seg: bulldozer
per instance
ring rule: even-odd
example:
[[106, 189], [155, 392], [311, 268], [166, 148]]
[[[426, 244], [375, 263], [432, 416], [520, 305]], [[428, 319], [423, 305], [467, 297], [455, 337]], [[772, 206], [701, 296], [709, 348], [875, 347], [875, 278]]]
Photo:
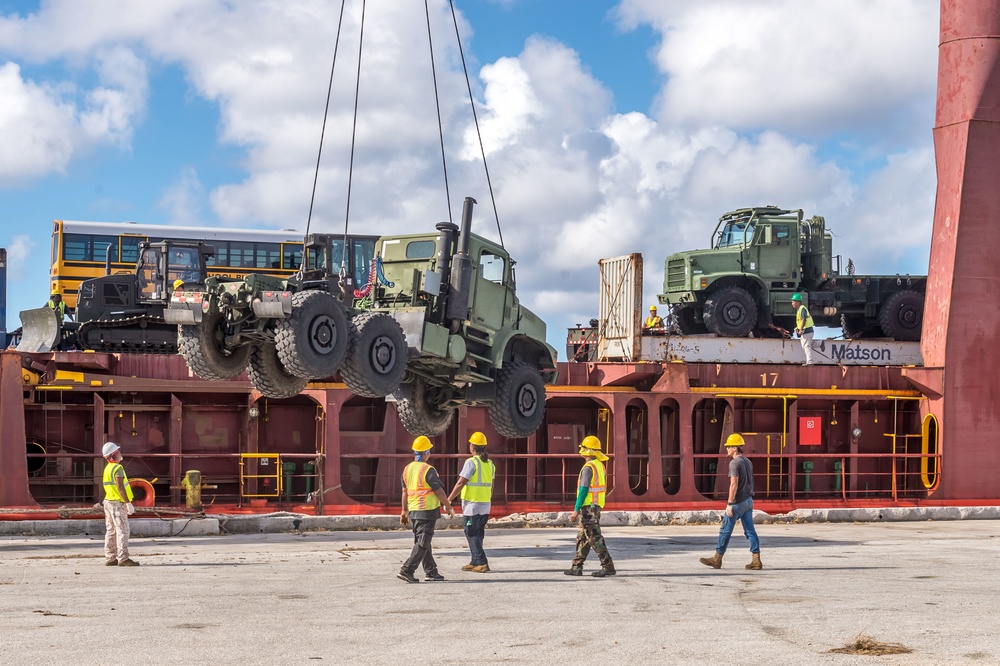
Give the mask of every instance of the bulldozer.
[[203, 242], [166, 240], [140, 244], [138, 259], [134, 273], [112, 274], [107, 263], [106, 275], [83, 281], [80, 286], [75, 314], [76, 322], [62, 322], [58, 313], [49, 306], [21, 312], [22, 333], [18, 351], [35, 352], [86, 350], [105, 352], [153, 353], [172, 354], [178, 351], [177, 326], [165, 322], [163, 315], [174, 289], [205, 283], [207, 262], [215, 253], [214, 247]]

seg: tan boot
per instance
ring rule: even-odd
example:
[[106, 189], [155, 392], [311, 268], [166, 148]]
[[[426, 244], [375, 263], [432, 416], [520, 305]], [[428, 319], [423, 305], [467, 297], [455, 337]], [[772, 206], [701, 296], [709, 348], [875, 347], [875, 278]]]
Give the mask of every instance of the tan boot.
[[723, 555], [717, 552], [710, 558], [700, 558], [699, 561], [703, 564], [711, 567], [715, 569], [721, 569], [722, 563]]
[[744, 567], [749, 570], [762, 570], [762, 565], [759, 553], [752, 553], [752, 561]]

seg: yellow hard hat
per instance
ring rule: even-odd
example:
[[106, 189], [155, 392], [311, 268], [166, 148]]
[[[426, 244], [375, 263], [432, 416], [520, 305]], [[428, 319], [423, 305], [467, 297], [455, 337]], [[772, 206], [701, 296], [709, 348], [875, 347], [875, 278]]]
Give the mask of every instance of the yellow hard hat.
[[173, 289], [176, 290], [181, 286], [184, 284], [184, 280], [178, 279], [173, 282]]
[[487, 440], [485, 436], [482, 432], [476, 431], [471, 435], [469, 439], [469, 443], [478, 446], [487, 446]]
[[581, 441], [580, 447], [586, 449], [600, 451], [602, 447], [600, 440], [595, 436], [587, 436]]
[[58, 289], [53, 289], [51, 292], [50, 296], [61, 296], [61, 295]]
[[653, 306], [650, 306], [649, 310], [654, 312], [657, 311], [657, 307], [655, 305], [651, 305]]
[[425, 452], [430, 450], [433, 446], [432, 442], [430, 441], [428, 437], [421, 435], [414, 439], [412, 446], [412, 450], [416, 452]]
[[744, 438], [740, 434], [734, 433], [727, 438], [725, 445], [726, 448], [735, 447], [741, 447], [745, 445]]

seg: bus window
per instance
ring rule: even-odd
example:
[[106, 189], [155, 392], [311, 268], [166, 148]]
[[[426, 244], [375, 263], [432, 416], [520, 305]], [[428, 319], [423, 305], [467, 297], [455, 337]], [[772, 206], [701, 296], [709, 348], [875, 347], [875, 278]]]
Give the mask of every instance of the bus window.
[[267, 269], [280, 267], [280, 244], [276, 243], [256, 243], [256, 255], [255, 266], [258, 268], [263, 268]]
[[229, 260], [228, 265], [232, 267], [251, 267], [255, 266], [254, 251], [254, 243], [250, 242], [234, 242], [229, 242]]
[[121, 239], [121, 262], [133, 264], [137, 262], [138, 258], [138, 246], [140, 242], [145, 242], [148, 240], [144, 237], [123, 236]]
[[288, 270], [296, 270], [300, 267], [302, 259], [302, 252], [301, 245], [295, 245], [285, 244], [283, 247], [282, 264], [282, 268]]
[[117, 237], [113, 236], [82, 234], [65, 234], [63, 246], [63, 261], [104, 261], [108, 245], [112, 245], [112, 261], [117, 261]]
[[371, 263], [374, 256], [374, 251], [375, 241], [370, 239], [355, 239], [353, 242], [353, 271], [354, 285], [360, 288], [368, 283]]
[[219, 240], [212, 243], [215, 248], [215, 252], [214, 256], [208, 258], [206, 262], [206, 266], [213, 266], [226, 267], [229, 265], [228, 242]]

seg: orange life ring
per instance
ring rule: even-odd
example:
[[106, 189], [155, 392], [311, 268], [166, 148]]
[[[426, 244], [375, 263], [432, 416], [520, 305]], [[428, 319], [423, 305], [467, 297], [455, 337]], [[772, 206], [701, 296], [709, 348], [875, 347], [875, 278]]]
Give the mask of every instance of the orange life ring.
[[133, 491], [137, 488], [141, 489], [144, 493], [143, 497], [136, 499], [132, 502], [134, 506], [145, 507], [153, 507], [155, 503], [155, 491], [152, 483], [144, 479], [129, 479], [130, 486], [132, 487]]

